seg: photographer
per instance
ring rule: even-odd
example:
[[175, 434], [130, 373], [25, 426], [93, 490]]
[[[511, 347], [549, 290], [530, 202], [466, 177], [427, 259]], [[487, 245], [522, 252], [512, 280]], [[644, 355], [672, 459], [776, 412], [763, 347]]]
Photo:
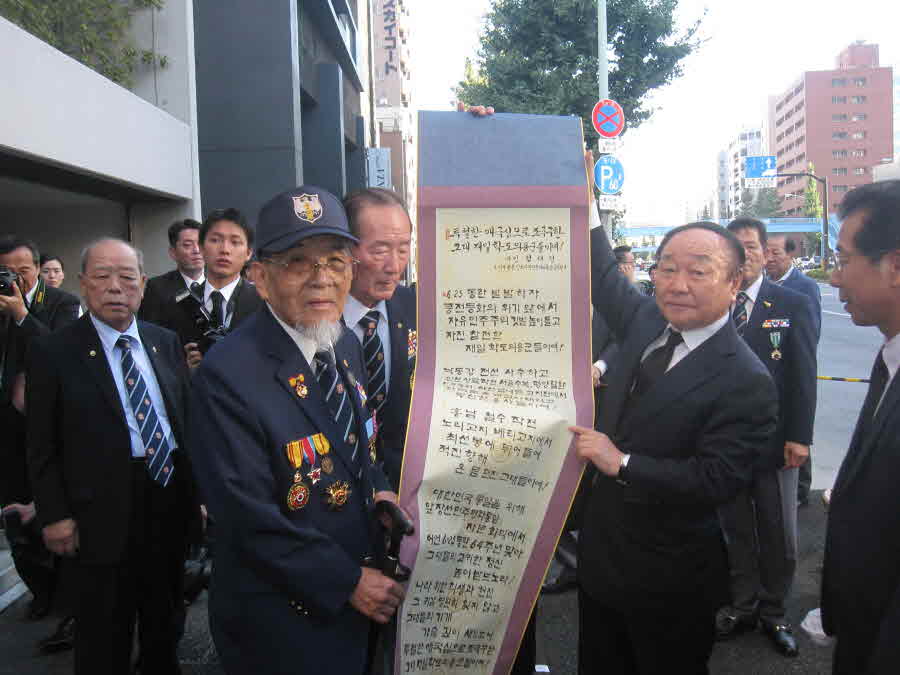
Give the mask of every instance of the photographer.
[[0, 503], [3, 507], [4, 522], [17, 571], [34, 596], [28, 614], [30, 618], [41, 618], [49, 612], [56, 581], [54, 559], [42, 545], [40, 535], [35, 526], [35, 513], [31, 488], [27, 477], [26, 458], [24, 393], [25, 388], [24, 365], [26, 351], [32, 339], [56, 330], [76, 320], [80, 305], [75, 296], [47, 285], [39, 275], [39, 251], [33, 242], [12, 236], [0, 237], [0, 427], [2, 431], [2, 450], [0, 456]]

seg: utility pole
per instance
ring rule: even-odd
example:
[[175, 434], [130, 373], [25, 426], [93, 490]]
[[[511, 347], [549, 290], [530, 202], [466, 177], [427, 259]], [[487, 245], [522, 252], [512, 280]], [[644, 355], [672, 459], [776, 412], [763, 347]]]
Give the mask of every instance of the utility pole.
[[822, 241], [823, 245], [821, 266], [823, 271], [827, 271], [828, 267], [829, 235], [828, 201], [827, 184], [827, 178], [818, 176], [810, 172], [803, 172], [799, 173], [777, 173], [775, 177], [805, 177], [815, 180], [821, 184], [823, 196], [822, 201], [823, 205], [822, 228]]
[[608, 33], [607, 18], [607, 5], [606, 0], [597, 0], [598, 22], [598, 78], [599, 100], [609, 99], [608, 78], [608, 67], [607, 44]]

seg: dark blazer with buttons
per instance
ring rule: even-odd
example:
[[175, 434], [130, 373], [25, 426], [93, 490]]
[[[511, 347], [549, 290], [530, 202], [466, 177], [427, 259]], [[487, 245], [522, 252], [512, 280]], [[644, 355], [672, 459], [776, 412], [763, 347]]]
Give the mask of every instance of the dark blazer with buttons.
[[[817, 369], [815, 324], [811, 304], [807, 297], [763, 279], [743, 336], [744, 340], [768, 370], [775, 382], [779, 398], [779, 414], [777, 428], [770, 441], [770, 452], [761, 457], [757, 465], [760, 470], [779, 469], [784, 466], [784, 443], [789, 441], [807, 445], [812, 445], [817, 395]], [[790, 326], [774, 325], [783, 320]]]
[[[265, 673], [269, 675], [308, 673], [362, 674], [371, 622], [348, 603], [360, 577], [362, 560], [377, 553], [372, 500], [374, 491], [390, 488], [385, 477], [370, 455], [366, 427], [369, 416], [355, 382], [366, 388], [360, 341], [346, 330], [335, 348], [338, 368], [354, 408], [365, 466], [361, 481], [351, 469], [351, 447], [343, 441], [343, 431], [335, 426], [313, 372], [298, 348], [267, 308], [262, 310], [210, 350], [193, 376], [190, 437], [201, 490], [217, 524], [216, 557], [210, 595], [210, 623], [223, 667], [228, 674]], [[310, 497], [305, 505], [292, 509], [287, 501], [297, 470], [288, 458], [287, 445], [318, 433], [326, 434], [334, 470], [313, 484], [306, 462], [299, 468]], [[347, 503], [335, 511], [325, 504], [326, 490], [341, 480], [351, 487]], [[316, 454], [315, 463], [321, 469], [323, 457]]]
[[387, 304], [391, 341], [391, 374], [386, 401], [380, 412], [379, 420], [379, 457], [383, 463], [383, 469], [394, 490], [398, 491], [404, 451], [417, 349], [416, 316], [416, 297], [414, 288], [399, 286]]
[[667, 324], [654, 299], [641, 294], [619, 272], [603, 228], [596, 228], [591, 232], [592, 260], [591, 282], [594, 307], [604, 318], [620, 345], [619, 357], [606, 391], [599, 424], [622, 452], [632, 454], [627, 469], [620, 473], [627, 485], [600, 474], [588, 498], [579, 541], [579, 582], [586, 593], [608, 606], [629, 611], [651, 611], [673, 605], [715, 607], [727, 589], [727, 563], [715, 506], [729, 501], [751, 481], [754, 460], [776, 426], [776, 392], [769, 373], [740, 338], [730, 321], [673, 367], [631, 408], [626, 403], [645, 348], [663, 332]]
[[816, 340], [817, 344], [820, 337], [821, 329], [821, 291], [817, 282], [796, 268], [792, 268], [791, 274], [780, 286], [790, 289], [807, 297], [811, 304]]
[[161, 325], [165, 325], [166, 309], [168, 304], [174, 302], [175, 295], [187, 288], [184, 279], [177, 268], [158, 276], [149, 279], [146, 284], [144, 294], [138, 314], [139, 318]]
[[[88, 314], [58, 332], [34, 340], [30, 348], [27, 372], [27, 427], [28, 465], [39, 520], [45, 525], [73, 517], [78, 524], [80, 543], [79, 558], [85, 564], [112, 564], [121, 563], [127, 548], [131, 508], [131, 440], [124, 412], [107, 357]], [[200, 513], [193, 482], [193, 473], [184, 442], [184, 430], [188, 385], [187, 371], [180, 344], [173, 333], [150, 323], [138, 322], [138, 330], [157, 379], [178, 448], [174, 455], [175, 475], [167, 488], [177, 492], [177, 510], [163, 515], [171, 520], [170, 535], [183, 552], [190, 536], [198, 534]]]
[[821, 606], [824, 629], [831, 635], [836, 635], [841, 664], [835, 663], [834, 675], [877, 675], [900, 672], [900, 491], [897, 486], [900, 475], [900, 377], [895, 376], [886, 391], [874, 418], [866, 426], [859, 420], [835, 483], [828, 513]]

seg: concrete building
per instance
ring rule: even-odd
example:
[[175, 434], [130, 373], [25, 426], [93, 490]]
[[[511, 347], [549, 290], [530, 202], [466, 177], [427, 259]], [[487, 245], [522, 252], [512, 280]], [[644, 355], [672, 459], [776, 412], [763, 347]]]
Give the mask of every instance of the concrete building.
[[[834, 70], [807, 71], [784, 92], [769, 99], [769, 148], [777, 156], [778, 172], [805, 172], [812, 162], [817, 175], [827, 178], [829, 211], [834, 213], [845, 194], [854, 187], [873, 181], [873, 167], [891, 159], [894, 151], [893, 73], [891, 68], [879, 66], [879, 45], [856, 42], [840, 53]], [[787, 177], [778, 179], [778, 191], [783, 200], [783, 216], [803, 216], [803, 194], [808, 178]]]
[[[734, 218], [741, 206], [743, 193], [745, 188], [744, 177], [744, 161], [746, 157], [766, 154], [766, 140], [761, 126], [745, 127], [731, 138], [726, 148], [719, 152], [717, 158], [717, 210], [716, 218]], [[755, 199], [758, 193], [757, 189], [751, 188], [751, 196]]]
[[406, 201], [411, 217], [415, 220], [417, 175], [416, 154], [416, 120], [412, 107], [412, 93], [409, 46], [409, 0], [374, 0], [373, 38], [375, 80], [374, 84], [375, 112], [380, 137], [379, 146], [390, 149], [392, 186]]

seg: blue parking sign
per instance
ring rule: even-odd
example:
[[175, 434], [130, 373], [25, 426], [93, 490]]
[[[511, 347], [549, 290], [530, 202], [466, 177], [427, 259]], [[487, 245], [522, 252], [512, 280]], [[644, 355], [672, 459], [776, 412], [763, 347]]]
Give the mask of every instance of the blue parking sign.
[[624, 181], [624, 169], [621, 161], [612, 155], [604, 155], [599, 158], [595, 164], [594, 169], [594, 180], [597, 188], [603, 195], [612, 195], [619, 194], [622, 189]]

